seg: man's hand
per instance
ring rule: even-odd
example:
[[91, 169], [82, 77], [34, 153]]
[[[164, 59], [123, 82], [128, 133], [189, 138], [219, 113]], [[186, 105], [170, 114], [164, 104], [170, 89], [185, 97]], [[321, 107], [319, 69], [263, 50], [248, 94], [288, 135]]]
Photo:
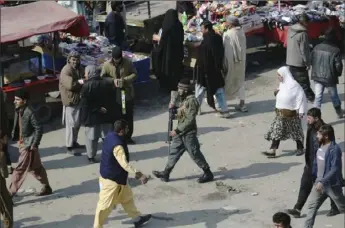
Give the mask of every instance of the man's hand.
[[100, 112], [104, 114], [108, 112], [107, 111], [104, 107], [101, 107], [100, 110]]
[[79, 79], [78, 82], [79, 84], [83, 85], [84, 84], [84, 80], [83, 79]]
[[38, 150], [38, 146], [34, 144], [33, 144], [30, 149], [32, 150], [30, 151], [37, 151]]
[[116, 79], [114, 80], [115, 84], [115, 87], [120, 88], [124, 87], [123, 86], [123, 79]]
[[147, 183], [149, 179], [146, 175], [142, 175], [140, 179], [138, 180], [140, 180], [142, 184], [146, 184]]
[[320, 182], [319, 181], [316, 185], [316, 187], [315, 187], [318, 192], [322, 193], [323, 191], [323, 184]]
[[312, 68], [309, 66], [307, 66], [306, 69], [308, 71]]
[[170, 130], [169, 134], [171, 137], [175, 137], [177, 134], [175, 130], [171, 131]]
[[169, 109], [173, 109], [175, 106], [173, 103], [169, 103]]

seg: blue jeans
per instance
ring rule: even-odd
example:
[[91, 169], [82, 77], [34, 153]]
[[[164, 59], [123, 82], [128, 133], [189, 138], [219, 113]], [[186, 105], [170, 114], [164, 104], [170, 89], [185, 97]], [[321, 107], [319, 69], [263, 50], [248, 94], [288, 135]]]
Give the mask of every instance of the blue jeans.
[[[218, 88], [215, 95], [217, 102], [218, 105], [221, 112], [228, 112], [228, 111], [227, 103], [225, 97], [225, 92], [224, 88]], [[201, 106], [204, 96], [206, 92], [206, 88], [198, 84], [196, 84], [195, 87], [195, 97], [196, 97], [198, 101], [200, 106]]]
[[323, 94], [326, 87], [331, 97], [332, 102], [334, 107], [336, 108], [340, 108], [341, 106], [341, 102], [338, 94], [337, 87], [336, 85], [332, 87], [327, 87], [320, 83], [316, 82], [315, 83], [315, 95], [316, 95], [314, 103], [314, 107], [321, 109], [322, 102], [323, 98]]

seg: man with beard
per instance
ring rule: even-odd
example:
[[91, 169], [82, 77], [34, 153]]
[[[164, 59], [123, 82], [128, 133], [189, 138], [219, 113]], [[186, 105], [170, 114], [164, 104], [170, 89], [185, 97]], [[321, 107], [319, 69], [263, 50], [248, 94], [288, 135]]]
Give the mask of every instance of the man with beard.
[[8, 177], [8, 169], [7, 164], [8, 166], [9, 156], [7, 152], [6, 154], [8, 135], [8, 122], [6, 109], [5, 104], [4, 93], [0, 87], [0, 216], [2, 216], [4, 221], [5, 228], [13, 228], [13, 205], [12, 200], [7, 188], [5, 179]]
[[177, 128], [169, 133], [172, 138], [171, 150], [169, 154], [168, 161], [164, 171], [153, 171], [153, 175], [165, 182], [168, 182], [170, 174], [176, 164], [185, 151], [187, 151], [193, 160], [204, 172], [204, 173], [198, 180], [199, 183], [205, 183], [213, 180], [214, 177], [207, 162], [206, 162], [205, 158], [200, 150], [200, 145], [197, 136], [197, 130], [196, 117], [199, 108], [199, 104], [192, 92], [190, 83], [189, 79], [184, 78], [179, 82], [178, 87], [178, 93], [182, 100], [181, 106], [178, 108], [176, 116], [178, 120]]
[[46, 171], [41, 162], [41, 161], [38, 149], [43, 134], [42, 127], [28, 103], [29, 96], [27, 91], [21, 89], [16, 91], [14, 103], [16, 108], [12, 133], [12, 140], [17, 140], [20, 154], [17, 166], [13, 171], [11, 184], [9, 188], [11, 196], [14, 196], [22, 185], [28, 172], [32, 174], [43, 186], [42, 190], [36, 196], [43, 196], [52, 194], [52, 190], [49, 183]]
[[311, 102], [313, 102], [315, 98], [315, 95], [313, 91], [310, 86], [310, 82], [308, 72], [310, 68], [311, 62], [310, 53], [309, 40], [307, 30], [309, 19], [306, 14], [301, 14], [299, 18], [299, 23], [294, 25], [290, 26], [288, 31], [287, 46], [286, 65], [288, 65], [293, 76], [296, 81], [300, 84], [304, 91], [307, 98]]
[[[300, 188], [298, 197], [297, 202], [293, 209], [288, 209], [287, 212], [292, 215], [296, 218], [300, 218], [301, 214], [301, 211], [307, 200], [313, 187], [313, 183], [315, 182], [315, 178], [313, 177], [312, 172], [313, 162], [317, 151], [319, 147], [319, 144], [316, 137], [317, 133], [321, 126], [325, 124], [321, 117], [321, 113], [320, 109], [316, 108], [311, 108], [307, 114], [308, 127], [306, 141], [305, 165], [303, 174], [302, 175]], [[338, 209], [334, 203], [331, 198], [331, 209], [327, 215], [328, 216], [333, 216], [339, 213]]]
[[225, 83], [222, 73], [224, 56], [224, 49], [221, 35], [216, 34], [212, 27], [212, 23], [208, 21], [204, 21], [202, 25], [203, 40], [198, 50], [198, 55], [195, 68], [196, 79], [195, 94], [200, 106], [201, 106], [203, 98], [207, 91], [207, 102], [211, 108], [216, 109], [215, 105], [214, 94], [216, 97], [217, 103], [219, 107], [219, 116], [223, 118], [229, 118], [230, 116], [228, 110], [227, 103], [225, 97], [224, 87]]
[[317, 133], [317, 138], [320, 146], [314, 158], [312, 172], [313, 176], [317, 178], [310, 194], [310, 200], [308, 206], [308, 211], [304, 227], [307, 228], [312, 228], [314, 224], [317, 213], [325, 200], [329, 197], [334, 201], [340, 213], [345, 212], [345, 197], [342, 191], [343, 182], [342, 169], [342, 152], [335, 140], [335, 135], [333, 127], [330, 125], [322, 125]]
[[119, 47], [114, 47], [112, 50], [112, 58], [104, 64], [101, 73], [101, 77], [109, 77], [115, 79], [116, 95], [116, 100], [117, 106], [122, 108], [118, 111], [122, 114], [120, 118], [126, 120], [128, 124], [129, 130], [126, 135], [126, 139], [128, 144], [135, 144], [132, 138], [133, 131], [134, 127], [134, 122], [133, 118], [134, 112], [134, 90], [133, 83], [137, 78], [137, 72], [131, 60], [127, 58], [123, 57], [122, 49]]
[[79, 52], [71, 51], [67, 58], [67, 64], [63, 68], [60, 75], [59, 88], [61, 95], [61, 99], [63, 106], [63, 123], [66, 127], [66, 143], [67, 153], [71, 154], [75, 156], [81, 156], [81, 153], [73, 151], [76, 149], [86, 148], [82, 146], [77, 143], [78, 135], [80, 127], [80, 109], [79, 105], [80, 99], [80, 91], [82, 87], [83, 82], [82, 77], [84, 76], [83, 71], [80, 65], [80, 57]]

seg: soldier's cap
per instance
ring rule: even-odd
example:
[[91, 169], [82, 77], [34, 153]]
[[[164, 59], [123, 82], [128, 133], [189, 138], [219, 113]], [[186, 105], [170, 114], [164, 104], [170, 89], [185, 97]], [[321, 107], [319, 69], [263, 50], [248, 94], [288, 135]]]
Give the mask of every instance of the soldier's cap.
[[178, 84], [178, 88], [187, 90], [191, 89], [191, 84], [189, 79], [187, 78], [183, 78], [183, 80], [182, 78]]

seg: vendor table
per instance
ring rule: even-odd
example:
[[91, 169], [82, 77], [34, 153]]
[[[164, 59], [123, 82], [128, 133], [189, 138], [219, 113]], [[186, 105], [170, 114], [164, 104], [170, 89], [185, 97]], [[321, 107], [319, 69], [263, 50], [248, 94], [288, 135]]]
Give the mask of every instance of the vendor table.
[[[309, 39], [313, 40], [318, 38], [330, 27], [332, 27], [336, 29], [340, 36], [340, 26], [339, 19], [336, 17], [330, 17], [330, 20], [325, 22], [310, 22], [308, 25], [308, 31]], [[287, 44], [287, 37], [289, 26], [285, 26], [283, 30], [279, 29], [280, 28], [275, 28], [271, 30], [266, 27], [265, 28], [265, 34], [267, 43], [282, 43], [286, 48]]]

